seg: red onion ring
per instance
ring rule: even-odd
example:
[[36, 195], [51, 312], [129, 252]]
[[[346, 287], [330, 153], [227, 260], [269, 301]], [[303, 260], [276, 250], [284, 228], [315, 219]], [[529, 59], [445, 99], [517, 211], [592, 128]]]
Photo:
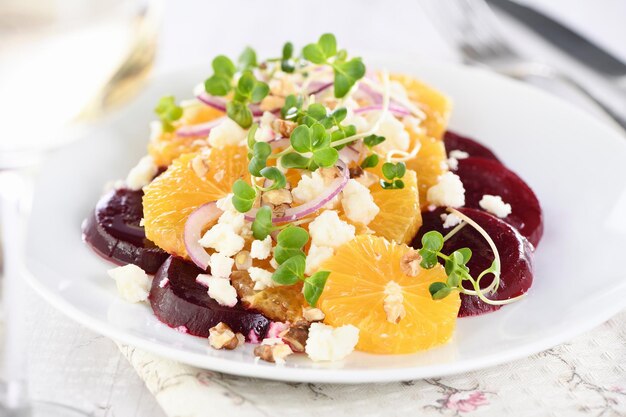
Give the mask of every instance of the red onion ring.
[[[398, 105], [390, 103], [388, 109], [390, 112], [396, 116], [402, 117], [405, 116], [410, 116], [411, 112], [407, 109]], [[368, 112], [382, 110], [383, 108], [382, 104], [378, 104], [359, 108], [354, 110], [355, 114], [367, 113]]]
[[199, 207], [190, 214], [184, 226], [184, 241], [185, 247], [190, 258], [199, 268], [205, 270], [209, 267], [210, 256], [206, 251], [199, 243], [201, 237], [202, 229], [208, 224], [218, 219], [223, 212], [217, 206], [215, 200]]
[[307, 95], [312, 95], [320, 93], [325, 90], [332, 86], [333, 86], [333, 82], [312, 82], [309, 86], [309, 91], [308, 89]]
[[193, 137], [208, 136], [211, 130], [216, 127], [226, 119], [226, 115], [217, 119], [212, 120], [208, 122], [200, 124], [183, 126], [176, 131], [176, 135], [182, 137]]
[[[207, 92], [203, 92], [197, 96], [197, 99], [206, 105], [214, 108], [222, 112], [226, 112], [226, 100], [220, 97], [212, 96], [206, 93]], [[260, 109], [260, 104], [250, 104], [249, 107], [254, 117], [259, 117], [263, 115], [264, 111]], [[280, 107], [276, 109], [270, 110], [271, 113], [275, 113], [280, 111]]]
[[[306, 216], [317, 211], [330, 201], [342, 191], [349, 179], [349, 171], [345, 163], [339, 159], [336, 166], [340, 170], [342, 175], [333, 181], [324, 191], [324, 192], [314, 199], [304, 204], [286, 210], [284, 216], [273, 218], [271, 223], [282, 223], [294, 221]], [[246, 220], [250, 221], [254, 221], [258, 207], [248, 212], [245, 216]]]

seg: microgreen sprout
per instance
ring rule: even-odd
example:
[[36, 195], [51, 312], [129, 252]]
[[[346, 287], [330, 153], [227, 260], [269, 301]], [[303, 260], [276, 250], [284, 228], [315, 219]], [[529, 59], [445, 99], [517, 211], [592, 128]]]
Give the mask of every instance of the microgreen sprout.
[[160, 99], [157, 105], [154, 110], [160, 119], [162, 123], [163, 131], [168, 132], [172, 132], [174, 129], [173, 122], [180, 119], [183, 114], [183, 109], [177, 105], [174, 96], [165, 96]]
[[[305, 124], [300, 125], [294, 129], [290, 138], [291, 148], [296, 151], [285, 154], [281, 159], [281, 165], [286, 168], [301, 168], [310, 170], [314, 170], [320, 167], [331, 167], [337, 162], [339, 155], [337, 150], [331, 146], [331, 138], [325, 127], [320, 122], [315, 122], [310, 127]], [[311, 155], [306, 156], [302, 154]]]
[[404, 182], [400, 179], [406, 174], [406, 165], [402, 162], [395, 163], [387, 162], [382, 165], [382, 172], [386, 180], [381, 180], [380, 183], [383, 189], [400, 189], [404, 188]]
[[242, 213], [246, 213], [251, 209], [254, 204], [256, 200], [257, 194], [254, 188], [244, 181], [239, 179], [234, 182], [232, 187], [233, 195], [232, 199], [232, 203], [236, 210]]
[[372, 168], [377, 166], [379, 162], [379, 156], [375, 153], [368, 156], [361, 162], [360, 166], [365, 169], [368, 168]]
[[287, 73], [293, 73], [295, 69], [295, 66], [292, 60], [293, 52], [293, 45], [290, 41], [284, 44], [282, 51], [281, 64], [281, 70]]
[[365, 75], [365, 66], [360, 58], [353, 58], [348, 61], [345, 50], [337, 51], [336, 39], [334, 35], [330, 34], [323, 34], [316, 43], [307, 44], [303, 49], [302, 54], [305, 59], [312, 63], [321, 65], [325, 64], [329, 65], [333, 68], [334, 76], [334, 93], [335, 97], [340, 98], [344, 97], [356, 83], [360, 79]]
[[[434, 231], [427, 232], [421, 239], [422, 247], [418, 251], [421, 257], [420, 267], [427, 269], [435, 267], [440, 259], [444, 261], [444, 267], [447, 277], [446, 282], [433, 282], [429, 287], [429, 291], [433, 299], [443, 299], [456, 290], [464, 294], [478, 296], [481, 301], [493, 305], [503, 305], [519, 300], [524, 295], [505, 300], [495, 300], [489, 299], [484, 295], [498, 289], [500, 280], [500, 260], [498, 251], [493, 241], [482, 227], [467, 216], [454, 209], [448, 209], [465, 222], [456, 227], [444, 237], [441, 233]], [[494, 254], [494, 259], [490, 267], [484, 270], [474, 279], [467, 264], [473, 255], [470, 248], [460, 248], [447, 255], [441, 252], [446, 241], [459, 230], [466, 223], [475, 228], [487, 241]], [[493, 275], [493, 281], [487, 288], [480, 287], [480, 280], [489, 274]], [[474, 290], [464, 289], [463, 282], [469, 282]]]

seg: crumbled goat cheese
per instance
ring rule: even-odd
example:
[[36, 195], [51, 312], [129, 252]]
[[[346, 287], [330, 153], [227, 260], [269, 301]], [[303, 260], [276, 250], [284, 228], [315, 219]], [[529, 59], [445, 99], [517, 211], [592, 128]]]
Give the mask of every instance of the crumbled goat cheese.
[[322, 246], [318, 246], [312, 243], [311, 245], [306, 258], [306, 267], [305, 272], [307, 275], [311, 275], [315, 273], [319, 268], [322, 262], [331, 257], [334, 253], [333, 248], [329, 247]]
[[[378, 128], [374, 133], [374, 134], [385, 137], [385, 141], [375, 147], [376, 152], [383, 155], [392, 150], [408, 151], [410, 144], [410, 137], [408, 133], [404, 128], [404, 124], [392, 115], [391, 113], [387, 112], [383, 117]], [[368, 115], [368, 120], [373, 124], [378, 118], [381, 112], [373, 112]]]
[[211, 146], [215, 148], [222, 148], [231, 145], [238, 145], [246, 139], [247, 131], [239, 126], [236, 122], [229, 118], [225, 118], [225, 120], [211, 130], [208, 137], [208, 141]]
[[215, 277], [220, 278], [229, 278], [231, 274], [234, 263], [234, 259], [225, 255], [225, 254], [218, 252], [214, 252], [210, 257], [210, 262], [209, 262], [211, 274]]
[[342, 198], [341, 203], [347, 218], [351, 221], [365, 225], [369, 224], [376, 216], [380, 210], [374, 201], [369, 189], [354, 179], [350, 179], [342, 191]]
[[254, 240], [251, 245], [250, 256], [256, 259], [265, 259], [269, 257], [271, 253], [272, 245], [272, 239], [269, 235], [263, 240]]
[[[297, 203], [302, 204], [310, 201], [316, 198], [325, 191], [326, 187], [333, 181], [329, 178], [325, 179], [321, 174], [319, 169], [308, 175], [303, 175], [298, 184], [292, 191], [292, 196]], [[327, 203], [325, 207], [331, 208], [335, 206], [339, 198], [338, 196]]]
[[428, 202], [436, 206], [459, 207], [463, 206], [465, 203], [465, 190], [459, 176], [451, 172], [447, 172], [439, 177], [439, 182], [428, 190], [427, 197]]
[[454, 150], [449, 153], [449, 158], [447, 159], [447, 163], [448, 167], [452, 170], [457, 170], [458, 168], [458, 160], [462, 159], [466, 159], [470, 155], [468, 153], [463, 151], [458, 150]]
[[248, 270], [250, 277], [255, 284], [253, 288], [255, 290], [262, 290], [269, 287], [273, 287], [275, 283], [272, 279], [272, 272], [266, 270], [262, 268], [256, 267], [250, 267]]
[[158, 168], [152, 157], [148, 155], [141, 158], [136, 166], [131, 169], [126, 178], [126, 186], [132, 190], [139, 190], [150, 183], [157, 173], [158, 172]]
[[235, 288], [231, 284], [229, 279], [225, 278], [220, 278], [205, 274], [199, 274], [196, 279], [196, 281], [208, 284], [208, 295], [218, 303], [223, 306], [234, 307], [237, 303], [237, 293]]
[[199, 241], [200, 245], [206, 248], [211, 248], [227, 256], [233, 256], [243, 249], [245, 242], [245, 240], [234, 231], [231, 225], [222, 223], [218, 223], [209, 229]]
[[128, 302], [133, 303], [144, 301], [148, 299], [149, 292], [151, 284], [151, 279], [142, 269], [137, 266], [129, 263], [128, 265], [117, 267], [107, 271], [109, 276], [115, 280], [118, 292], [122, 299]]
[[149, 123], [150, 133], [149, 139], [152, 143], [158, 140], [163, 134], [163, 125], [161, 121], [153, 121]]
[[244, 228], [245, 224], [245, 215], [235, 210], [227, 210], [221, 215], [218, 220], [218, 224], [224, 224], [230, 226], [235, 234], [241, 234]]
[[500, 218], [504, 218], [511, 214], [512, 210], [511, 205], [504, 202], [500, 196], [488, 195], [483, 195], [482, 199], [479, 202], [480, 207], [492, 214]]
[[262, 116], [260, 121], [259, 126], [255, 134], [255, 140], [262, 142], [267, 142], [275, 138], [275, 134], [272, 126], [272, 122], [277, 118], [271, 112], [265, 111]]
[[413, 116], [409, 115], [402, 118], [402, 122], [406, 129], [412, 130], [415, 133], [422, 133], [421, 120]]
[[449, 152], [449, 156], [458, 160], [465, 159], [469, 157], [470, 156], [467, 152], [459, 150], [453, 150]]
[[444, 213], [440, 216], [443, 223], [444, 221], [443, 226], [445, 228], [450, 228], [456, 226], [461, 223], [461, 219], [453, 213], [447, 214], [448, 213]]
[[359, 329], [351, 325], [346, 325], [336, 328], [320, 323], [312, 323], [309, 329], [309, 333], [305, 350], [310, 359], [314, 361], [337, 361], [343, 359], [353, 351], [358, 341], [359, 335]]
[[399, 323], [406, 315], [406, 311], [403, 302], [403, 296], [402, 289], [399, 284], [392, 280], [387, 283], [384, 289], [385, 297], [383, 303], [384, 310], [388, 321], [395, 324]]
[[234, 196], [231, 192], [224, 197], [216, 201], [216, 205], [220, 210], [225, 211], [233, 211], [237, 212], [237, 211], [232, 203], [232, 197]]
[[347, 242], [355, 238], [355, 227], [340, 219], [336, 211], [332, 210], [326, 210], [319, 215], [316, 219], [309, 224], [309, 231], [312, 240], [312, 244], [319, 246], [324, 246], [336, 248]]

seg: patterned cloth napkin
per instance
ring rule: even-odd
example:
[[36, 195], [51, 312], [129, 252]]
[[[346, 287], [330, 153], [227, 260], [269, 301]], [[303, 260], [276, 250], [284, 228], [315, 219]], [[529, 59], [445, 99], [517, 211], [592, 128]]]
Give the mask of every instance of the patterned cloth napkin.
[[161, 358], [128, 346], [119, 346], [122, 351], [169, 417], [244, 416], [321, 416], [465, 416], [586, 416], [609, 417], [626, 416], [626, 310], [598, 328], [569, 342], [528, 358], [488, 369], [447, 377], [395, 383], [352, 385], [285, 383], [233, 376], [196, 368]]

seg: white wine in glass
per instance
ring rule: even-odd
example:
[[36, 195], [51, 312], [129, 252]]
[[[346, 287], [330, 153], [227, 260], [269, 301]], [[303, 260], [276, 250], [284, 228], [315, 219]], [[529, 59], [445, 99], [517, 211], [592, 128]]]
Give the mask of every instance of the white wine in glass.
[[34, 177], [40, 162], [50, 152], [77, 137], [76, 132], [104, 113], [132, 96], [138, 89], [152, 65], [156, 47], [156, 37], [162, 5], [161, 0], [0, 0], [0, 112], [2, 123], [0, 131], [0, 180], [2, 247], [2, 305], [4, 321], [2, 367], [0, 382], [0, 417], [35, 416], [73, 416], [86, 415], [68, 404], [32, 401], [27, 392], [27, 367], [24, 340], [28, 330], [25, 325], [25, 307], [21, 297], [26, 274], [24, 258], [25, 238]]

